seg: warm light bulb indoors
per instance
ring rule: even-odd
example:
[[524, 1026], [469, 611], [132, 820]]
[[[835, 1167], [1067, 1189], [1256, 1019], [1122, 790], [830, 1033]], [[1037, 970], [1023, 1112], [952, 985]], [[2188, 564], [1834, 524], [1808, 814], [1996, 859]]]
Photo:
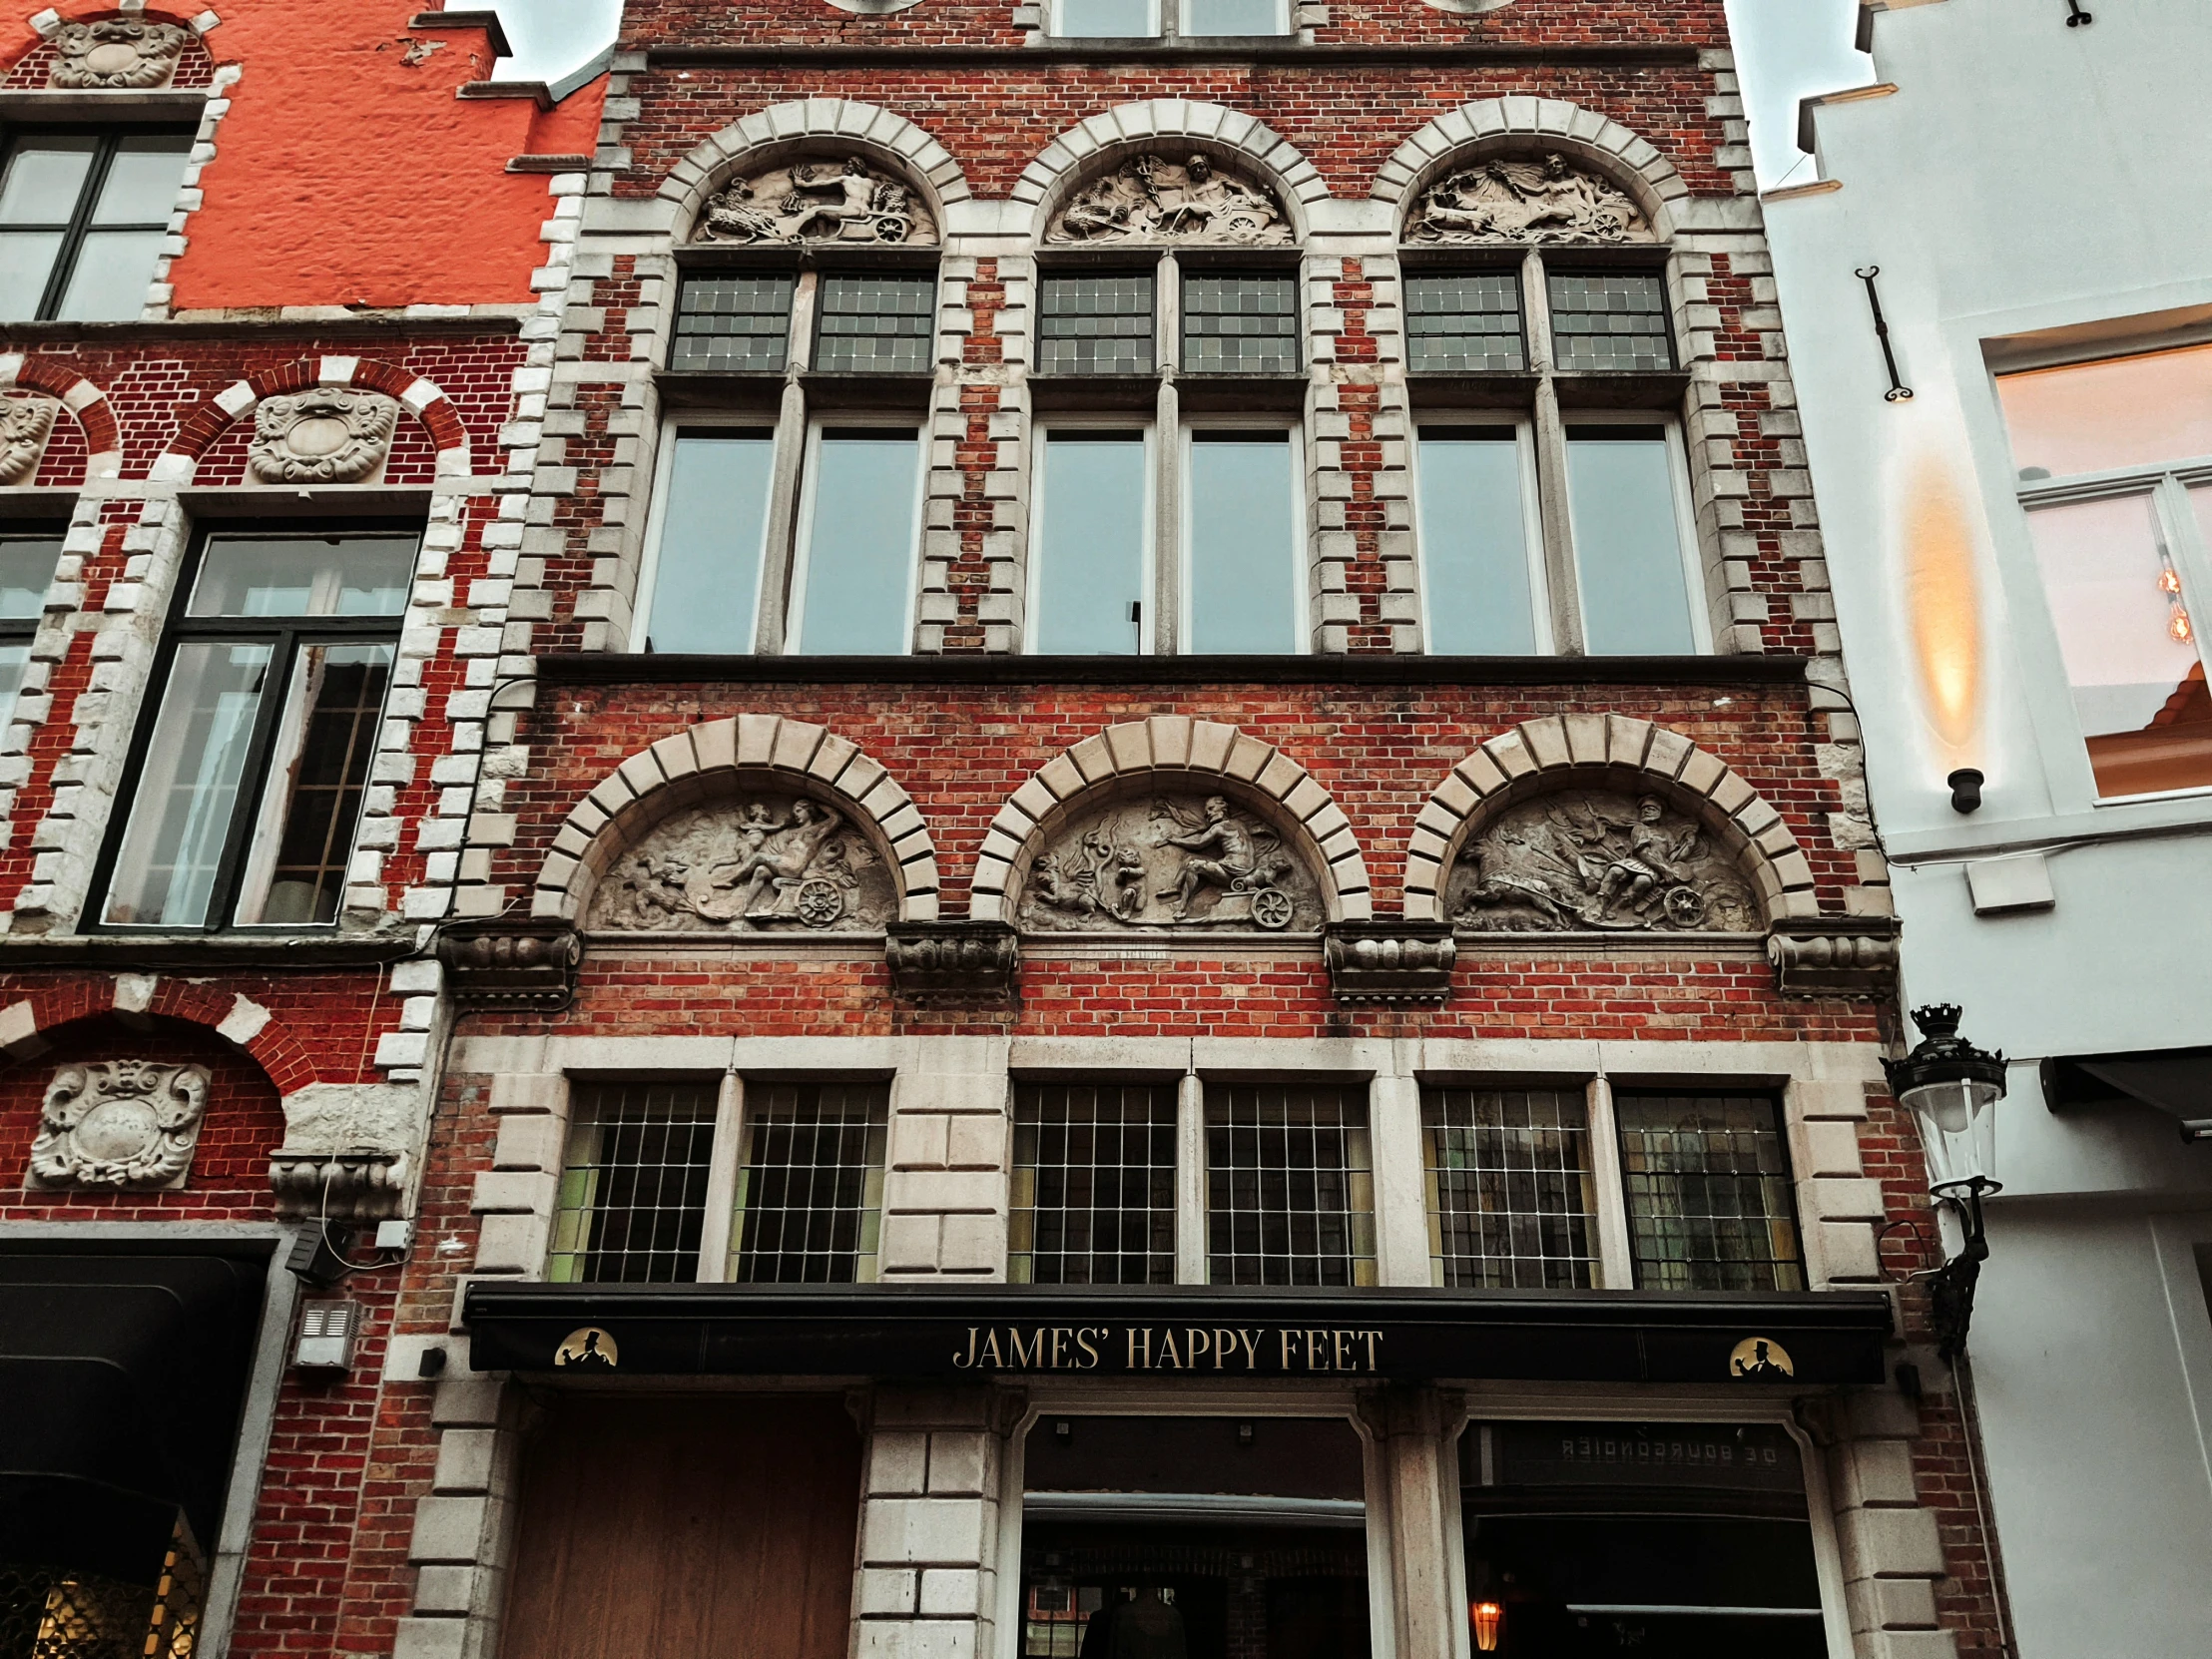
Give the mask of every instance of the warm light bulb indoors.
[[1492, 1601], [1482, 1601], [1472, 1605], [1470, 1613], [1478, 1652], [1496, 1652], [1502, 1615], [1502, 1605]]

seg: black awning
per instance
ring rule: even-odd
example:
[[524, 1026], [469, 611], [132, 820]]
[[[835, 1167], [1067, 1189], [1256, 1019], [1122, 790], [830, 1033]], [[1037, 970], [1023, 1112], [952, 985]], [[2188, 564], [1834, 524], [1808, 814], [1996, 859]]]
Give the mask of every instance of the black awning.
[[1351, 1380], [1439, 1378], [1569, 1382], [1841, 1384], [1882, 1382], [1892, 1306], [1883, 1292], [1764, 1294], [1569, 1293], [1373, 1290], [1345, 1293], [1202, 1288], [1075, 1290], [997, 1286], [955, 1287], [500, 1284], [476, 1281], [466, 1298], [475, 1370], [659, 1376], [933, 1377], [1031, 1376]]
[[154, 1583], [180, 1508], [205, 1550], [215, 1547], [257, 1336], [267, 1264], [250, 1256], [63, 1254], [15, 1249], [0, 1253], [0, 1561], [70, 1567], [136, 1583]]
[[2050, 1058], [2041, 1063], [2041, 1081], [2047, 1107], [2054, 1112], [2081, 1106], [2132, 1103], [2148, 1106], [2178, 1119], [2184, 1142], [2212, 1138], [2212, 1047], [2189, 1048]]

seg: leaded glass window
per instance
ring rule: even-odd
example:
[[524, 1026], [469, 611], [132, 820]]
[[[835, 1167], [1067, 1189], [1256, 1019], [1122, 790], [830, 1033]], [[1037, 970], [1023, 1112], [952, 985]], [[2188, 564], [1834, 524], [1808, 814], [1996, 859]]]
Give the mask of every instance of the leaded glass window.
[[1216, 1284], [1327, 1287], [1369, 1286], [1377, 1283], [1372, 1160], [1363, 1091], [1267, 1084], [1208, 1084], [1205, 1105], [1210, 1281]]
[[1296, 371], [1300, 365], [1297, 279], [1290, 276], [1191, 276], [1183, 280], [1183, 369], [1188, 372], [1280, 373]]
[[1596, 1259], [1596, 1194], [1592, 1178], [1586, 1105], [1581, 1091], [1425, 1089], [1421, 1100], [1432, 1283], [1440, 1286], [1533, 1289], [1590, 1288]]
[[1044, 277], [1040, 290], [1038, 371], [1044, 373], [1151, 373], [1155, 367], [1154, 320], [1154, 279], [1151, 274], [1054, 276]]
[[1633, 1254], [1639, 1288], [1690, 1291], [1801, 1290], [1805, 1279], [1778, 1103], [1765, 1095], [1620, 1094], [1615, 1101]]
[[1555, 365], [1563, 371], [1622, 372], [1670, 370], [1674, 365], [1667, 318], [1665, 281], [1656, 274], [1615, 272], [1599, 274], [1550, 273], [1548, 279]]
[[755, 1083], [747, 1088], [744, 1137], [732, 1238], [733, 1280], [749, 1283], [846, 1283], [876, 1280], [889, 1093], [887, 1083]]
[[795, 278], [788, 275], [689, 276], [681, 285], [671, 367], [679, 370], [776, 371], [785, 368]]
[[1526, 368], [1518, 274], [1510, 272], [1473, 272], [1442, 276], [1412, 276], [1406, 279], [1408, 369], [1418, 372], [1471, 372], [1520, 371]]
[[931, 365], [935, 280], [933, 276], [825, 275], [818, 295], [820, 318], [815, 367], [827, 371], [872, 373], [925, 373]]
[[636, 1083], [585, 1086], [575, 1091], [567, 1149], [557, 1198], [548, 1279], [555, 1282], [681, 1282], [697, 1278], [717, 1110], [717, 1091], [713, 1085]]
[[1176, 1091], [1172, 1085], [1024, 1084], [1017, 1089], [1009, 1277], [1016, 1284], [1171, 1284], [1175, 1278]]

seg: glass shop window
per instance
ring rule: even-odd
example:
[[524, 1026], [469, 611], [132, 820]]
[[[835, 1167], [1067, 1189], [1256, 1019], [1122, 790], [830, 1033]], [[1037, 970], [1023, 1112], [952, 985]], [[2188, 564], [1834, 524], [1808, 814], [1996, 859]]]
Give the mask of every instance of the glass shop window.
[[1711, 1659], [1718, 1655], [1757, 1654], [1762, 1659], [1830, 1659], [1799, 1444], [1772, 1424], [1550, 1422], [1471, 1422], [1461, 1437], [1461, 1497], [1472, 1649], [1510, 1659]]
[[9, 147], [4, 178], [0, 178], [0, 320], [131, 321], [141, 317], [179, 195], [194, 138], [184, 133], [23, 134]]
[[1113, 275], [1045, 276], [1040, 283], [1038, 373], [1115, 374], [1150, 374], [1156, 369], [1154, 276], [1150, 273]]
[[1798, 1291], [1806, 1288], [1779, 1103], [1769, 1096], [1640, 1094], [1623, 1092], [1614, 1099], [1638, 1288], [1692, 1291]]
[[1080, 1417], [1045, 1414], [1026, 1440], [1021, 1558], [1023, 1659], [1365, 1659], [1370, 1647], [1363, 1447], [1350, 1423], [1338, 1419]]
[[810, 448], [803, 528], [795, 574], [790, 650], [797, 654], [901, 655], [909, 646], [920, 534], [922, 466], [921, 434], [917, 427], [830, 426], [818, 428]]
[[1429, 1088], [1421, 1096], [1432, 1285], [1492, 1289], [1587, 1289], [1593, 1284], [1597, 1259], [1597, 1195], [1591, 1165], [1586, 1101], [1581, 1091]]
[[142, 744], [100, 914], [104, 924], [195, 929], [231, 925], [313, 925], [337, 918], [419, 542], [414, 533], [325, 536], [222, 533], [207, 537], [187, 602], [172, 623], [154, 719]]
[[1372, 1286], [1377, 1282], [1373, 1168], [1365, 1092], [1281, 1085], [1208, 1083], [1205, 1097], [1207, 1224], [1211, 1284], [1333, 1287]]
[[1671, 432], [1664, 424], [1571, 423], [1566, 427], [1569, 512], [1587, 653], [1594, 655], [1688, 655], [1698, 649], [1691, 609], [1691, 586], [1677, 492], [1681, 473]]
[[887, 1082], [748, 1084], [732, 1240], [732, 1280], [745, 1283], [867, 1283], [876, 1280], [887, 1126]]
[[651, 568], [644, 582], [647, 610], [645, 649], [649, 652], [747, 654], [754, 651], [774, 472], [775, 439], [773, 429], [678, 430], [671, 446]]
[[1145, 428], [1116, 429], [1055, 425], [1043, 427], [1032, 504], [1033, 567], [1030, 576], [1030, 650], [1043, 654], [1135, 655], [1149, 639], [1144, 601], [1152, 582], [1150, 436]]
[[4, 719], [22, 685], [36, 631], [44, 612], [45, 600], [62, 552], [62, 538], [56, 534], [0, 535], [0, 719]]
[[585, 1086], [576, 1090], [556, 1209], [547, 1278], [556, 1283], [690, 1282], [698, 1278], [717, 1115], [716, 1086], [632, 1083]]
[[1176, 1193], [1177, 1095], [1174, 1085], [1024, 1084], [1017, 1086], [1008, 1279], [1013, 1283], [1069, 1285], [1171, 1285], [1176, 1277]]
[[1549, 628], [1542, 614], [1542, 547], [1531, 509], [1533, 464], [1527, 423], [1424, 424], [1417, 435], [1419, 543], [1428, 650], [1436, 654], [1529, 655], [1549, 641]]

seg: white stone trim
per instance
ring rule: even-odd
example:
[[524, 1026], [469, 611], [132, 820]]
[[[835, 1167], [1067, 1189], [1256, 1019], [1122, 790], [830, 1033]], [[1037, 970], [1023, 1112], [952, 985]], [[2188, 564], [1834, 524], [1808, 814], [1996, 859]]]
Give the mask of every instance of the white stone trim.
[[[59, 396], [58, 401], [84, 428], [83, 416], [92, 406], [105, 400], [105, 391], [88, 379], [80, 377]], [[86, 480], [120, 477], [124, 454], [118, 449], [93, 452], [87, 441]], [[0, 354], [0, 389], [20, 386], [19, 376], [26, 361], [25, 353]], [[54, 395], [37, 388], [26, 388], [43, 397]], [[120, 438], [121, 423], [118, 418], [115, 425]]]
[[625, 760], [571, 810], [536, 877], [533, 916], [580, 919], [602, 873], [627, 838], [663, 812], [704, 800], [703, 782], [745, 773], [788, 779], [809, 791], [829, 792], [848, 815], [870, 828], [888, 854], [902, 922], [938, 919], [938, 867], [927, 824], [901, 785], [856, 746], [817, 725], [764, 714], [743, 714], [679, 730]]
[[[208, 88], [208, 102], [203, 106], [199, 126], [168, 223], [167, 234], [142, 309], [141, 321], [167, 321], [173, 317], [175, 289], [169, 278], [176, 260], [184, 256], [190, 246], [187, 232], [190, 220], [205, 204], [201, 181], [205, 169], [218, 155], [217, 132], [233, 104], [228, 92], [243, 78], [244, 70], [240, 64], [217, 65]], [[202, 36], [221, 22], [213, 13], [205, 13], [190, 24]]]
[[995, 815], [979, 854], [971, 890], [970, 916], [979, 920], [1009, 920], [1018, 897], [1018, 882], [1052, 830], [1085, 792], [1121, 779], [1153, 774], [1162, 785], [1181, 781], [1199, 789], [1222, 785], [1226, 794], [1267, 803], [1307, 837], [1322, 871], [1322, 896], [1330, 920], [1372, 919], [1370, 883], [1362, 849], [1347, 816], [1305, 768], [1279, 749], [1232, 726], [1185, 716], [1157, 716], [1111, 727], [1082, 741], [1038, 770]]

